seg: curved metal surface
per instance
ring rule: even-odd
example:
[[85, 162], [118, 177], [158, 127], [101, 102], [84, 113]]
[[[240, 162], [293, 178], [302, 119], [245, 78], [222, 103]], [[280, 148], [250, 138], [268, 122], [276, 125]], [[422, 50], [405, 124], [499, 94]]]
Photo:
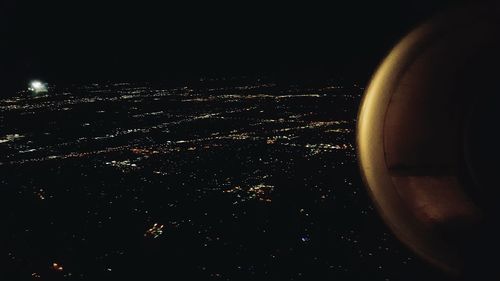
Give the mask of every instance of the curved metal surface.
[[476, 92], [474, 86], [494, 76], [476, 74], [483, 72], [498, 72], [494, 65], [500, 62], [498, 53], [500, 28], [498, 6], [481, 4], [467, 7], [449, 12], [419, 27], [403, 39], [387, 56], [373, 77], [363, 99], [358, 117], [357, 142], [359, 164], [367, 188], [380, 214], [398, 238], [425, 260], [452, 274], [459, 274], [468, 266], [469, 242], [471, 237], [479, 237], [476, 233], [477, 226], [483, 223], [485, 215], [483, 205], [472, 195], [478, 188], [471, 179], [472, 171], [466, 157], [469, 143], [464, 136], [474, 101], [485, 99], [487, 94]]

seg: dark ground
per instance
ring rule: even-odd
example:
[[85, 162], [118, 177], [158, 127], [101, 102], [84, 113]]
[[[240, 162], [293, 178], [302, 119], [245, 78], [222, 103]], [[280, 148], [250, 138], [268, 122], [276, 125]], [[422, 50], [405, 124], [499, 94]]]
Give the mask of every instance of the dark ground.
[[[146, 280], [154, 277], [172, 280], [434, 280], [441, 277], [400, 244], [377, 216], [361, 182], [356, 161], [354, 135], [357, 109], [363, 89], [359, 86], [330, 81], [313, 85], [280, 84], [263, 79], [228, 78], [194, 83], [185, 87], [171, 88], [155, 84], [89, 84], [63, 88], [53, 84], [48, 94], [34, 95], [24, 92], [0, 101], [0, 193], [2, 254], [0, 272], [0, 280]], [[153, 230], [163, 224], [162, 233], [147, 233], [148, 228]]]

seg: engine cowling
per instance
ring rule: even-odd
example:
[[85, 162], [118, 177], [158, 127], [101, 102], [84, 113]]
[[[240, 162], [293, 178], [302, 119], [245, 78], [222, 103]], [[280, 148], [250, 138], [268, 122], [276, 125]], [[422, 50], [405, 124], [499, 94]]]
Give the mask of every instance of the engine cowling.
[[467, 276], [479, 273], [487, 275], [496, 274], [493, 256], [500, 250], [499, 220], [500, 210], [500, 157], [499, 117], [500, 111], [500, 5], [493, 3], [482, 3], [460, 8], [441, 15], [417, 28], [403, 39], [387, 56], [373, 77], [363, 99], [358, 118], [357, 144], [360, 167], [368, 190], [381, 215], [397, 237], [423, 258], [442, 269], [455, 275]]

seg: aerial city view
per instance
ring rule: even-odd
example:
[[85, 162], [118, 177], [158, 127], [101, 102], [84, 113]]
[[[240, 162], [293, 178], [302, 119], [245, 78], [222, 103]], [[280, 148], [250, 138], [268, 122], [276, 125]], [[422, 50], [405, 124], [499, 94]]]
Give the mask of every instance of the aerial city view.
[[500, 56], [500, 6], [492, 1], [444, 0], [329, 1], [324, 5], [309, 3], [226, 3], [210, 1], [195, 4], [167, 1], [47, 1], [1, 0], [0, 9], [0, 281], [115, 280], [312, 281], [319, 280], [417, 281], [497, 280], [496, 256], [500, 249], [497, 196], [496, 160], [500, 155], [491, 132], [500, 102], [497, 97]]
[[193, 87], [166, 88], [149, 84], [120, 83], [79, 85], [64, 89], [35, 80], [26, 91], [0, 101], [1, 196], [2, 220], [9, 229], [1, 233], [5, 251], [2, 273], [6, 280], [122, 280], [127, 277], [182, 276], [199, 280], [310, 280], [323, 276], [331, 278], [354, 279], [369, 276], [371, 280], [396, 280], [409, 271], [415, 272], [415, 281], [430, 270], [394, 238], [376, 214], [362, 184], [356, 161], [354, 137], [357, 109], [363, 89], [357, 85], [342, 85], [331, 82], [316, 86], [281, 85], [268, 81], [237, 78], [200, 81]]

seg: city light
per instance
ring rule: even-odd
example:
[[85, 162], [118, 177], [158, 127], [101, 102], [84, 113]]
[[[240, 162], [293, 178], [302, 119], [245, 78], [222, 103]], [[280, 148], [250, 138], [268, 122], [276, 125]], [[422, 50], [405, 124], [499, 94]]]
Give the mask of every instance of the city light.
[[30, 87], [28, 89], [32, 92], [36, 93], [40, 93], [47, 92], [47, 85], [41, 81], [35, 80], [30, 83]]
[[[357, 175], [356, 152], [353, 144], [356, 112], [361, 92], [332, 85], [305, 88], [244, 81], [239, 85], [205, 85], [193, 89], [188, 87], [175, 88], [137, 83], [80, 84], [65, 86], [32, 80], [20, 95], [0, 98], [0, 121], [0, 137], [0, 166], [8, 171], [0, 180], [1, 187], [12, 191], [4, 194], [15, 210], [28, 209], [36, 224], [13, 224], [9, 229], [13, 237], [7, 253], [7, 263], [13, 266], [30, 258], [20, 237], [36, 241], [57, 238], [57, 253], [45, 252], [22, 274], [36, 281], [49, 278], [88, 279], [92, 276], [119, 276], [129, 273], [123, 261], [134, 261], [141, 265], [145, 256], [160, 260], [173, 253], [170, 265], [181, 268], [185, 260], [175, 258], [176, 253], [186, 252], [190, 255], [203, 255], [217, 251], [226, 253], [231, 261], [214, 268], [204, 259], [192, 261], [193, 273], [233, 280], [232, 272], [254, 274], [266, 269], [267, 260], [280, 263], [284, 252], [309, 248], [314, 262], [324, 264], [326, 270], [344, 272], [359, 269], [322, 258], [320, 248], [322, 229], [332, 228], [331, 238], [337, 245], [354, 250], [349, 259], [363, 259], [393, 251], [391, 240], [379, 233], [375, 246], [357, 242], [373, 239], [374, 233], [359, 230], [356, 224], [338, 224], [339, 219], [322, 220], [325, 211], [340, 219], [347, 213], [357, 214], [353, 220], [366, 221], [374, 212], [369, 204], [358, 204], [364, 197]], [[77, 253], [97, 264], [95, 268], [79, 267]], [[248, 264], [244, 255], [253, 248], [259, 255]], [[154, 265], [147, 270], [163, 271]], [[88, 250], [89, 245], [95, 245], [99, 250]], [[35, 94], [46, 89], [50, 94]], [[380, 265], [373, 259], [373, 268]]]

